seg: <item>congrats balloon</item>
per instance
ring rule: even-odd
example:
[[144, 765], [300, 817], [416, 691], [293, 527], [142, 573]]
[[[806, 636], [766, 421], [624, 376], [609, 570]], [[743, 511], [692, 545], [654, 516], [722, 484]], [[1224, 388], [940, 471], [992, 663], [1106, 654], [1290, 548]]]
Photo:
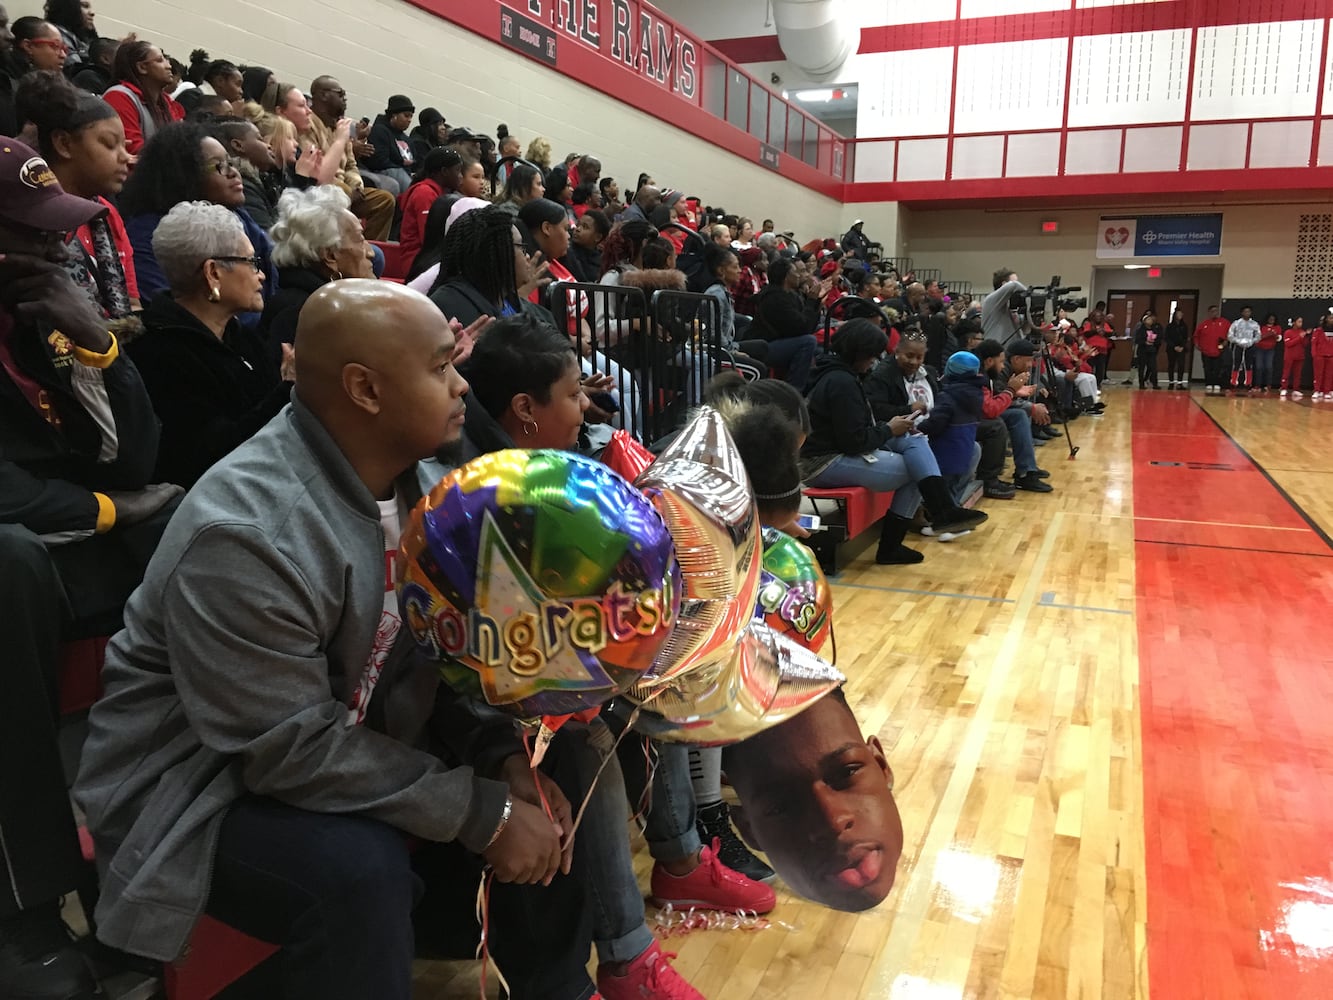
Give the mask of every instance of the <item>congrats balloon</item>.
[[751, 624], [730, 654], [685, 673], [663, 686], [633, 689], [627, 697], [645, 707], [635, 724], [636, 730], [665, 741], [715, 746], [740, 741], [791, 718], [846, 681], [838, 670], [813, 653], [757, 621]]
[[787, 636], [813, 652], [819, 652], [830, 634], [832, 626], [832, 600], [830, 588], [813, 552], [797, 540], [775, 529], [765, 528], [763, 532], [763, 565], [755, 615], [776, 632]]
[[653, 669], [652, 681], [664, 682], [719, 656], [728, 657], [753, 615], [761, 567], [758, 520], [747, 472], [718, 412], [706, 406], [665, 451], [635, 481], [662, 515], [674, 540], [684, 588], [678, 620]]
[[441, 662], [442, 677], [452, 687], [523, 719], [570, 714], [599, 705], [634, 685], [653, 665], [672, 634], [678, 616], [682, 587], [671, 534], [652, 504], [625, 480], [594, 460], [569, 452], [509, 450], [483, 456], [443, 478], [413, 510], [398, 553], [399, 600], [404, 622], [423, 651]]

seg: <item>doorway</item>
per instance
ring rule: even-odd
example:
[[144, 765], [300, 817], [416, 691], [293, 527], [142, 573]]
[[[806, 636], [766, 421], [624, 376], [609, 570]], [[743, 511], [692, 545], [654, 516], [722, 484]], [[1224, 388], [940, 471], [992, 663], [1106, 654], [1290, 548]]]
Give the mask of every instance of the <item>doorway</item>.
[[1123, 336], [1131, 338], [1143, 314], [1151, 309], [1163, 327], [1170, 322], [1176, 309], [1180, 309], [1188, 327], [1192, 332], [1197, 324], [1199, 293], [1197, 289], [1114, 290], [1108, 293], [1107, 305], [1108, 318], [1119, 333], [1123, 330]]

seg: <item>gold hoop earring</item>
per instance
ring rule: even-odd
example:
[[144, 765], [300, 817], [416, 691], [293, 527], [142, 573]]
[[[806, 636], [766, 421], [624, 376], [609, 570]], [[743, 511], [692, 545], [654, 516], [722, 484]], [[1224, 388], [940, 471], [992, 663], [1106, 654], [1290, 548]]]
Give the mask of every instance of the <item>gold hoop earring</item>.
[[[535, 435], [540, 431], [536, 421], [525, 421], [523, 425], [523, 432], [525, 437], [530, 437]], [[528, 429], [529, 424], [531, 424], [532, 430]]]
[[343, 276], [340, 271], [336, 267], [332, 269], [332, 275], [330, 280], [336, 281], [337, 280], [341, 280]]
[[220, 289], [216, 286], [211, 286], [208, 295], [208, 301], [212, 303], [216, 303], [220, 301]]

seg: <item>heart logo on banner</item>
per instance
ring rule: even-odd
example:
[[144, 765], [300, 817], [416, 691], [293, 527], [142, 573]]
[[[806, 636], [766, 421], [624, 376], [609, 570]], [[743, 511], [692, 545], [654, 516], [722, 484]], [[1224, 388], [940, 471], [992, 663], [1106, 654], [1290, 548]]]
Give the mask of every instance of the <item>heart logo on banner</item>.
[[1118, 229], [1108, 228], [1104, 234], [1105, 241], [1113, 248], [1118, 248], [1126, 244], [1130, 235], [1128, 230], [1123, 226]]

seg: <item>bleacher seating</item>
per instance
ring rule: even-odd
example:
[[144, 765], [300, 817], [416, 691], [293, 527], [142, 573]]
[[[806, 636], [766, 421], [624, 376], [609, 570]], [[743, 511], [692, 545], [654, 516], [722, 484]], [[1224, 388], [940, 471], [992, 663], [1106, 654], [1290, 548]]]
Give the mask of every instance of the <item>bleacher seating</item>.
[[875, 492], [863, 487], [854, 487], [819, 489], [807, 487], [803, 493], [821, 519], [821, 530], [815, 533], [805, 542], [815, 553], [825, 574], [830, 575], [837, 573], [839, 549], [843, 543], [855, 539], [872, 528], [887, 514], [893, 498], [893, 492]]

